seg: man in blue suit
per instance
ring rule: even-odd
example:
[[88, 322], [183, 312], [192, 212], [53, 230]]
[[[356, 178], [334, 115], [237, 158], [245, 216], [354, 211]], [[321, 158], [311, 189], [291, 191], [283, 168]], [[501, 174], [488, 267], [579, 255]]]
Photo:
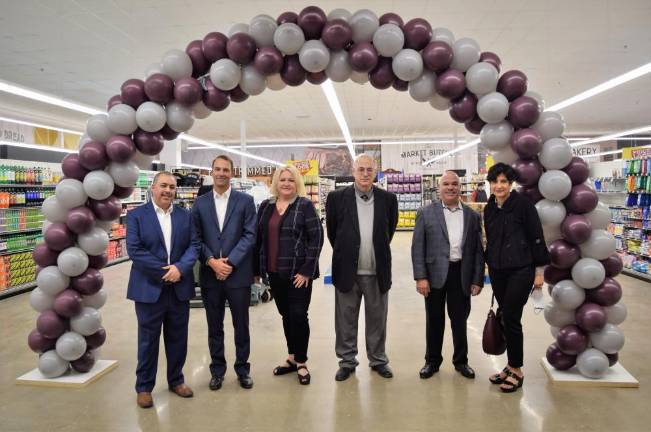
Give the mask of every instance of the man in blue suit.
[[230, 181], [233, 175], [233, 162], [228, 156], [220, 155], [213, 160], [211, 174], [214, 181], [213, 191], [197, 198], [192, 209], [195, 226], [201, 243], [200, 260], [200, 284], [207, 317], [209, 346], [211, 358], [210, 370], [212, 376], [209, 386], [211, 390], [217, 390], [221, 388], [227, 367], [224, 352], [224, 331], [223, 324], [226, 300], [228, 300], [234, 328], [236, 355], [235, 370], [241, 387], [248, 389], [253, 387], [248, 360], [250, 352], [249, 319], [248, 311], [253, 280], [253, 265], [252, 258], [256, 237], [256, 212], [253, 198], [245, 193], [231, 190]]
[[132, 263], [128, 287], [127, 298], [134, 301], [138, 324], [138, 358], [136, 388], [138, 405], [144, 409], [153, 406], [151, 392], [155, 384], [158, 360], [159, 342], [162, 326], [167, 360], [167, 378], [169, 390], [184, 398], [193, 397], [193, 391], [185, 384], [182, 369], [186, 358], [189, 314], [189, 301], [194, 295], [194, 285], [193, 266], [198, 256], [200, 244], [193, 227], [190, 211], [173, 205], [176, 189], [176, 179], [170, 172], [159, 172], [154, 178], [151, 190], [153, 200], [131, 211], [127, 214], [127, 250]]

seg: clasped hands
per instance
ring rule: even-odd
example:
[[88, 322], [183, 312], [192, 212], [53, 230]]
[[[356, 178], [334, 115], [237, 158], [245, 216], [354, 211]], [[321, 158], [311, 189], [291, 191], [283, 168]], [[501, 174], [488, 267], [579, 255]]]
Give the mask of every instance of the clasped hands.
[[164, 276], [163, 274], [162, 280], [166, 282], [174, 283], [178, 282], [181, 278], [181, 273], [175, 265], [168, 265], [163, 267], [164, 270], [168, 270], [167, 271]]
[[227, 279], [233, 271], [233, 267], [227, 263], [228, 259], [226, 258], [216, 258], [212, 257], [208, 262], [208, 264], [214, 272], [217, 279], [223, 281]]

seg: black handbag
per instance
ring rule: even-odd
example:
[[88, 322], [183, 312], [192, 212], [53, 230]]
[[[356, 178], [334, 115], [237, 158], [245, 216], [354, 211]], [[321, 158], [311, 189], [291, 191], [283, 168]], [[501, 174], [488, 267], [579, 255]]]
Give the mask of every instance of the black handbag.
[[498, 309], [497, 315], [493, 310], [494, 300], [494, 293], [492, 296], [490, 309], [483, 329], [482, 346], [484, 352], [491, 355], [500, 355], [504, 353], [506, 349], [506, 344], [501, 321], [501, 311]]

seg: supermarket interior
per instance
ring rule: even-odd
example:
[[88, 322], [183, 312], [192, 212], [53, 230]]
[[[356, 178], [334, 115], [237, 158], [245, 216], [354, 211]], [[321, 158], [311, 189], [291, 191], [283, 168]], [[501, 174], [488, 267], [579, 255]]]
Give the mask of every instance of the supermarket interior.
[[[651, 323], [651, 4], [648, 0], [541, 2], [511, 0], [333, 1], [124, 1], [3, 1], [0, 16], [0, 286], [0, 430], [169, 430], [179, 428], [268, 431], [302, 428], [312, 431], [376, 430], [380, 431], [469, 430], [486, 431], [649, 430], [651, 378], [649, 327]], [[204, 274], [227, 286], [211, 260], [241, 275], [242, 265], [222, 249], [210, 251], [206, 236], [227, 237], [223, 223], [256, 224], [248, 254], [258, 261], [272, 250], [280, 270], [286, 230], [293, 229], [292, 272], [310, 253], [296, 224], [281, 228], [271, 249], [266, 229], [284, 221], [283, 196], [282, 175], [292, 173], [318, 218], [323, 236], [309, 288], [309, 385], [276, 376], [296, 372], [288, 323], [271, 276], [251, 280], [246, 332], [250, 335], [250, 387], [239, 372], [216, 375], [212, 307]], [[153, 403], [141, 401], [145, 329], [141, 301], [132, 297], [143, 268], [144, 235], [152, 226], [160, 236], [158, 246], [172, 268], [170, 243], [182, 240], [197, 245], [191, 265], [174, 281], [155, 279], [158, 293], [193, 277], [191, 299], [173, 298], [186, 306], [184, 380], [195, 392], [191, 399], [172, 385], [172, 323], [157, 324], [163, 347], [153, 361]], [[503, 388], [513, 360], [511, 328], [492, 277], [487, 214], [509, 213], [488, 171], [503, 166], [514, 174], [507, 195], [523, 199], [538, 218], [504, 220], [504, 229], [542, 230], [548, 260], [537, 265], [533, 242], [522, 251], [536, 279], [520, 312], [524, 367], [511, 369], [515, 380], [524, 374], [510, 396]], [[466, 258], [467, 210], [478, 214], [479, 243], [487, 263], [479, 295], [467, 295], [467, 355], [473, 380], [451, 361], [458, 348], [452, 296], [447, 297], [448, 328], [440, 367], [429, 359], [432, 306], [417, 284], [417, 235], [436, 250], [445, 249], [445, 273]], [[363, 292], [365, 313], [354, 322], [359, 364], [340, 380], [347, 353], [342, 355], [342, 262], [362, 242], [373, 241], [373, 271], [357, 270], [354, 286], [362, 291], [360, 277], [369, 275], [382, 286], [380, 272], [388, 265], [390, 291], [384, 291], [384, 362], [378, 367], [374, 346], [373, 297]], [[229, 296], [221, 336], [229, 366], [241, 367], [241, 320]], [[276, 203], [279, 219], [239, 215], [236, 198], [249, 198], [257, 211], [264, 202]], [[450, 229], [455, 208], [444, 199], [450, 171], [464, 216], [457, 240]], [[371, 228], [364, 230], [363, 162], [373, 169]], [[173, 176], [173, 212], [166, 211], [155, 180], [162, 171]], [[205, 233], [199, 201], [206, 193], [217, 217], [214, 232]], [[497, 354], [486, 347], [492, 318], [504, 346]], [[224, 190], [215, 164], [222, 154], [231, 165]], [[431, 288], [436, 251], [429, 250], [422, 260]], [[333, 229], [358, 234], [335, 246]], [[175, 235], [181, 215], [187, 216], [192, 232]], [[396, 202], [396, 214], [383, 213], [384, 193]], [[349, 209], [331, 204], [350, 190]], [[518, 261], [516, 249], [502, 250], [502, 259]], [[441, 237], [431, 223], [441, 209]], [[447, 279], [444, 275], [441, 311], [445, 311]], [[132, 226], [148, 208], [146, 223]], [[423, 358], [435, 371], [423, 375]], [[379, 238], [391, 246], [379, 252]], [[379, 229], [395, 219], [387, 234]]]

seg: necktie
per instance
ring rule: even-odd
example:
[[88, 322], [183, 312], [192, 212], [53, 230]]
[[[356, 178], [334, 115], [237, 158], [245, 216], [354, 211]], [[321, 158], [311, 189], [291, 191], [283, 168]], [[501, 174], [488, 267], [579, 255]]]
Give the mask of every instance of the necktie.
[[364, 194], [362, 195], [361, 196], [361, 197], [365, 202], [369, 200], [369, 196], [365, 194]]

